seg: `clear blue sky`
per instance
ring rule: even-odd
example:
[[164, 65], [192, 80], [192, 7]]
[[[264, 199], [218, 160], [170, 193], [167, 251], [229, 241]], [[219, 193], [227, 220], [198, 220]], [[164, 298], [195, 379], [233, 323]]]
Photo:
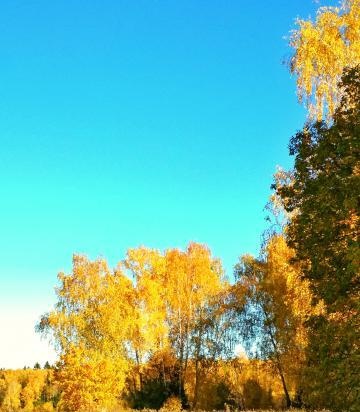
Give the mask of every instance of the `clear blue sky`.
[[[319, 5], [311, 0], [286, 1], [162, 0], [94, 1], [2, 0], [0, 6], [0, 174], [1, 178], [0, 249], [0, 311], [9, 324], [1, 334], [16, 339], [23, 313], [39, 315], [53, 304], [57, 271], [70, 269], [72, 253], [84, 253], [93, 258], [102, 255], [113, 265], [124, 257], [127, 248], [142, 245], [156, 248], [183, 247], [191, 240], [207, 243], [214, 254], [222, 259], [229, 275], [240, 254], [258, 252], [261, 233], [265, 226], [263, 209], [270, 192], [269, 188], [276, 165], [291, 166], [287, 145], [290, 136], [304, 123], [304, 111], [295, 98], [295, 85], [282, 61], [288, 59], [291, 53], [284, 38], [293, 27], [295, 17], [313, 15]], [[13, 367], [27, 359], [30, 365], [35, 357], [18, 353], [13, 349]], [[8, 366], [9, 355], [3, 351], [0, 365]]]

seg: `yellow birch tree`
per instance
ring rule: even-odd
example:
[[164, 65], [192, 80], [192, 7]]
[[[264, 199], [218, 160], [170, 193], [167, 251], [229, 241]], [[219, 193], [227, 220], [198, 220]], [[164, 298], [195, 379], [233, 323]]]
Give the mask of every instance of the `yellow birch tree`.
[[342, 96], [342, 90], [338, 86], [345, 67], [354, 67], [360, 63], [360, 0], [342, 0], [341, 7], [320, 7], [315, 21], [298, 19], [297, 23], [298, 27], [292, 34], [290, 44], [295, 50], [290, 65], [291, 72], [297, 76], [297, 88], [300, 101], [305, 101], [311, 118], [316, 118], [320, 120], [324, 117], [330, 118], [339, 104]]

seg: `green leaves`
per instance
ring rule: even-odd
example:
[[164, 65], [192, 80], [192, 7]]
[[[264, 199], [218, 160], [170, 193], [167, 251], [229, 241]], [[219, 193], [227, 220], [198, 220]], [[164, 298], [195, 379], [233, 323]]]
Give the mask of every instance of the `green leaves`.
[[360, 67], [346, 71], [339, 86], [344, 92], [341, 104], [335, 112], [332, 124], [316, 123], [306, 125], [303, 131], [295, 135], [290, 142], [290, 153], [295, 156], [294, 179], [291, 185], [286, 185], [277, 188], [277, 195], [281, 197], [286, 210], [290, 212], [297, 211], [290, 221], [286, 232], [288, 243], [296, 250], [296, 260], [301, 264], [304, 275], [310, 282], [316, 299], [325, 301], [327, 315], [319, 318], [315, 317], [310, 324], [311, 332], [311, 344], [309, 350], [309, 366], [307, 373], [309, 380], [307, 395], [312, 404], [330, 407], [338, 411], [360, 409], [359, 399], [355, 394], [359, 392], [360, 372], [359, 362], [360, 320], [359, 310], [360, 292], [360, 247], [359, 243], [360, 223]]

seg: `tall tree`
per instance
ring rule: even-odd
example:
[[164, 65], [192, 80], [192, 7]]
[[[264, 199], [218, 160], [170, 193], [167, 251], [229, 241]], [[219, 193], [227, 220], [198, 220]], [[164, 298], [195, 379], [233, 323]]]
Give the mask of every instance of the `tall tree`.
[[179, 393], [184, 393], [184, 380], [190, 359], [195, 363], [195, 380], [192, 406], [196, 407], [201, 376], [201, 359], [209, 354], [206, 349], [213, 342], [209, 330], [217, 325], [213, 317], [213, 323], [207, 322], [208, 316], [211, 312], [210, 308], [214, 300], [221, 292], [225, 286], [221, 262], [211, 256], [211, 252], [206, 246], [195, 243], [190, 243], [185, 252], [176, 249], [168, 250], [166, 254], [166, 288], [169, 298], [169, 317], [171, 342], [179, 360]]
[[235, 268], [235, 273], [237, 281], [233, 288], [235, 306], [240, 314], [240, 327], [248, 350], [257, 351], [256, 355], [263, 359], [271, 361], [281, 381], [287, 408], [295, 404], [295, 394], [301, 390], [301, 372], [306, 360], [305, 354], [308, 338], [305, 322], [315, 310], [321, 311], [320, 304], [314, 309], [311, 305], [311, 296], [309, 281], [302, 280], [299, 264], [293, 264], [294, 251], [288, 247], [283, 235], [274, 235], [265, 246], [263, 254], [258, 260], [250, 256], [244, 256], [241, 261]]
[[114, 359], [99, 351], [86, 348], [80, 345], [72, 346], [62, 355], [55, 371], [55, 377], [61, 392], [61, 398], [59, 404], [60, 411], [72, 412], [79, 411], [83, 412], [94, 411], [94, 412], [108, 410], [115, 407], [124, 385], [124, 380], [123, 365], [120, 359]]
[[110, 271], [104, 260], [89, 261], [85, 256], [74, 256], [72, 273], [68, 275], [60, 273], [58, 277], [61, 283], [57, 291], [58, 301], [55, 310], [43, 316], [39, 325], [39, 330], [45, 333], [50, 333], [61, 355], [57, 375], [58, 381], [63, 390], [63, 402], [65, 410], [71, 411], [96, 409], [114, 403], [124, 385], [126, 373], [129, 365], [128, 343], [132, 336], [134, 313], [134, 292], [132, 283], [120, 270]]
[[138, 388], [134, 389], [142, 394], [143, 388], [143, 369], [146, 361], [156, 352], [163, 355], [162, 360], [162, 376], [165, 387], [166, 391], [165, 365], [165, 358], [168, 346], [168, 324], [166, 320], [166, 298], [167, 292], [164, 287], [165, 265], [165, 260], [163, 255], [157, 250], [144, 247], [140, 247], [136, 249], [128, 249], [126, 258], [123, 263], [126, 269], [130, 270], [135, 282], [134, 288], [135, 294], [136, 317], [134, 318], [133, 333], [130, 344], [135, 362], [135, 367], [138, 378]]
[[342, 100], [333, 117], [333, 124], [329, 126], [323, 123], [314, 123], [307, 126], [292, 138], [290, 146], [290, 153], [295, 156], [294, 180], [290, 183], [278, 186], [277, 192], [282, 198], [286, 210], [293, 214], [287, 230], [288, 243], [296, 250], [296, 257], [301, 264], [304, 275], [311, 283], [316, 300], [323, 300], [326, 306], [326, 312], [320, 316], [314, 317], [311, 326], [311, 339], [308, 375], [311, 385], [308, 389], [309, 400], [316, 405], [328, 407], [337, 411], [360, 411], [360, 363], [360, 325], [360, 248], [359, 244], [360, 220], [360, 68], [356, 67], [346, 72], [339, 87], [344, 90]]
[[[197, 402], [202, 378], [208, 365], [223, 353], [227, 325], [224, 315], [223, 301], [226, 297], [226, 286], [220, 261], [212, 257], [210, 251], [205, 245], [190, 243], [186, 250], [170, 249], [163, 253], [147, 248], [130, 249], [125, 260], [114, 270], [110, 270], [103, 259], [92, 261], [83, 256], [74, 256], [72, 274], [59, 273], [60, 286], [57, 290], [58, 301], [54, 310], [43, 316], [38, 327], [44, 333], [50, 333], [61, 355], [55, 371], [55, 378], [62, 392], [61, 406], [65, 411], [86, 410], [96, 410], [113, 405], [123, 388], [130, 369], [137, 375], [133, 386], [135, 393], [144, 393], [144, 374], [151, 370], [144, 364], [151, 358], [153, 367], [160, 364], [162, 388], [169, 395], [173, 394], [175, 375], [178, 380], [178, 395], [186, 404], [185, 387], [186, 372], [190, 364], [195, 369], [195, 381], [191, 397], [194, 406]], [[133, 282], [125, 274], [125, 270], [130, 271], [134, 278]], [[173, 358], [176, 362], [174, 371]]]
[[141, 308], [139, 333], [142, 342], [146, 342], [147, 346], [142, 348], [143, 359], [157, 351], [166, 355], [166, 348], [170, 347], [178, 362], [178, 395], [186, 403], [184, 386], [187, 368], [190, 362], [194, 363], [196, 377], [194, 387], [194, 392], [191, 396], [192, 402], [196, 405], [200, 385], [202, 370], [205, 364], [204, 360], [218, 355], [220, 346], [216, 344], [224, 334], [219, 332], [221, 323], [220, 318], [222, 314], [217, 299], [226, 287], [223, 277], [223, 272], [220, 261], [212, 257], [210, 250], [204, 245], [191, 242], [185, 251], [177, 249], [168, 249], [165, 253], [145, 248], [129, 250], [124, 264], [134, 275], [137, 294], [137, 304]]

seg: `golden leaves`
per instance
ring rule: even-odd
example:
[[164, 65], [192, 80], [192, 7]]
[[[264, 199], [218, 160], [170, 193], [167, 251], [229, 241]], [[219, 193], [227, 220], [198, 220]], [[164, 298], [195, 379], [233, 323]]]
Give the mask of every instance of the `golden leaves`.
[[113, 407], [116, 403], [116, 397], [122, 389], [124, 384], [125, 376], [121, 371], [125, 368], [121, 359], [110, 359], [105, 355], [98, 351], [94, 351], [81, 346], [71, 346], [67, 352], [62, 355], [57, 369], [55, 372], [55, 377], [58, 383], [62, 393], [59, 409], [69, 411], [95, 411]]
[[[143, 247], [128, 250], [126, 259], [118, 264], [116, 270], [111, 270], [104, 259], [91, 261], [85, 256], [74, 255], [72, 274], [59, 273], [60, 285], [57, 289], [58, 302], [54, 310], [42, 318], [39, 326], [40, 330], [51, 332], [60, 349], [61, 357], [56, 374], [56, 378], [62, 390], [62, 400], [65, 410], [94, 410], [111, 405], [124, 387], [125, 377], [134, 364], [136, 369], [140, 375], [147, 359], [157, 352], [164, 354], [170, 349], [175, 353], [178, 348], [176, 346], [180, 341], [182, 356], [189, 347], [190, 335], [199, 321], [201, 312], [220, 291], [223, 286], [221, 262], [211, 257], [210, 251], [206, 246], [191, 242], [186, 250], [170, 249], [163, 253]], [[133, 276], [133, 281], [126, 275], [129, 271]]]
[[327, 7], [320, 8], [315, 22], [308, 20], [297, 20], [299, 28], [292, 33], [290, 44], [295, 50], [291, 63], [291, 72], [297, 76], [298, 97], [300, 101], [304, 100], [309, 110], [310, 117], [320, 120], [324, 117], [331, 117], [340, 101], [342, 92], [337, 86], [345, 67], [357, 65], [360, 61], [360, 0], [355, 0], [343, 1], [342, 8]]

